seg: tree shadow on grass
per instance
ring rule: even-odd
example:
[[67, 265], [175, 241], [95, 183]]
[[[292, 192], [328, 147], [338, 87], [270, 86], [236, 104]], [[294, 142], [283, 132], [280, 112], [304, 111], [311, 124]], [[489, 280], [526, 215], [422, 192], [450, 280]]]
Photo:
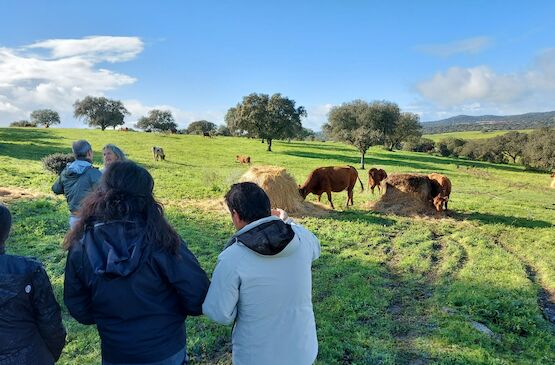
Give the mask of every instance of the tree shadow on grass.
[[508, 171], [517, 172], [523, 172], [523, 169], [516, 166], [509, 165], [503, 164], [498, 164], [480, 161], [462, 159], [458, 158], [446, 157], [441, 157], [423, 153], [414, 153], [409, 155], [404, 155], [404, 158], [421, 163], [421, 162], [428, 163], [438, 164], [443, 165], [454, 165], [477, 168], [489, 168]]
[[28, 129], [24, 128], [0, 128], [0, 140], [7, 141], [5, 140], [11, 141], [26, 142], [39, 140], [42, 143], [56, 139], [61, 139], [63, 138], [54, 134], [48, 129], [36, 129], [32, 128]]
[[[365, 158], [365, 163], [367, 169], [375, 165], [380, 166], [386, 166], [407, 167], [414, 169], [432, 171], [439, 171], [443, 170], [436, 166], [424, 163], [417, 163], [408, 161], [404, 159], [390, 158], [379, 159], [375, 158], [368, 154]], [[286, 151], [280, 153], [286, 155], [305, 158], [325, 160], [335, 160], [340, 161], [348, 165], [352, 165], [358, 169], [360, 159], [356, 157], [351, 157], [343, 155], [337, 154], [319, 152], [319, 153], [314, 152], [296, 151]]]
[[71, 147], [63, 148], [51, 142], [42, 142], [41, 140], [40, 144], [33, 143], [27, 144], [8, 143], [4, 142], [0, 144], [0, 156], [5, 156], [17, 159], [38, 161], [49, 154], [58, 153], [71, 153]]
[[470, 220], [477, 221], [483, 224], [501, 224], [514, 227], [527, 228], [545, 228], [554, 227], [555, 224], [545, 221], [535, 219], [518, 217], [500, 215], [478, 212], [465, 213], [461, 212], [451, 211], [447, 215], [458, 220]]

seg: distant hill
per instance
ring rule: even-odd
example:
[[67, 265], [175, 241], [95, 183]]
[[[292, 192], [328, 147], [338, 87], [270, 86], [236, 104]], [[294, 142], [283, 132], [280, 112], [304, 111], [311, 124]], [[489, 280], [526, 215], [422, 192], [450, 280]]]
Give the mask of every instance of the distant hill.
[[515, 115], [500, 116], [492, 115], [474, 116], [460, 115], [441, 120], [429, 122], [423, 122], [423, 133], [428, 134], [452, 132], [464, 131], [497, 130], [535, 129], [550, 126], [555, 126], [555, 111], [550, 112], [530, 113]]

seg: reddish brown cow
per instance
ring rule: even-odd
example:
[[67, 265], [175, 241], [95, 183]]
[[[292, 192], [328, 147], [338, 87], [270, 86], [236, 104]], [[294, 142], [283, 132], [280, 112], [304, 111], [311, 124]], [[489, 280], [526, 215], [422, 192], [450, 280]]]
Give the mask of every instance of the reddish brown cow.
[[356, 169], [352, 166], [344, 167], [321, 167], [312, 171], [303, 185], [299, 187], [299, 192], [304, 200], [308, 194], [312, 193], [318, 196], [318, 200], [320, 203], [321, 195], [326, 192], [332, 209], [335, 209], [332, 200], [331, 192], [340, 192], [344, 190], [348, 191], [347, 207], [349, 204], [353, 205], [353, 189], [357, 179], [359, 180], [362, 190], [364, 189], [362, 182], [359, 177]]
[[374, 193], [374, 188], [377, 187], [379, 192], [380, 194], [381, 192], [382, 187], [381, 186], [381, 182], [386, 179], [388, 175], [387, 174], [385, 170], [381, 169], [371, 168], [368, 172], [369, 176], [368, 181], [368, 185], [372, 192], [373, 195]]
[[241, 163], [242, 164], [249, 164], [251, 163], [251, 159], [250, 156], [236, 155], [236, 161]]
[[450, 181], [446, 176], [436, 173], [428, 174], [428, 178], [435, 184], [438, 189], [438, 194], [432, 197], [433, 204], [438, 212], [442, 212], [443, 210], [447, 210], [447, 206], [449, 198], [451, 191], [452, 185]]

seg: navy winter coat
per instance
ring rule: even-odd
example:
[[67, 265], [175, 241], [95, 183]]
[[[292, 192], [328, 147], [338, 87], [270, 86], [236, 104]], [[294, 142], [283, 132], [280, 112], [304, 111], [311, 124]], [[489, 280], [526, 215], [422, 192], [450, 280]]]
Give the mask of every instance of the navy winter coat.
[[192, 253], [182, 244], [177, 255], [164, 251], [145, 241], [143, 224], [138, 221], [116, 221], [104, 223], [98, 223], [86, 229], [83, 238], [71, 246], [66, 265], [64, 291], [64, 301], [72, 316], [82, 324], [96, 324], [101, 338], [103, 359], [112, 363], [146, 363], [159, 361], [168, 358], [184, 348], [186, 344], [184, 321], [188, 315], [201, 315], [203, 302], [209, 286], [209, 280]]
[[65, 343], [66, 333], [62, 323], [60, 307], [56, 301], [49, 279], [42, 265], [37, 261], [24, 257], [0, 254], [0, 365], [25, 365], [29, 364], [44, 365], [53, 364], [59, 358]]

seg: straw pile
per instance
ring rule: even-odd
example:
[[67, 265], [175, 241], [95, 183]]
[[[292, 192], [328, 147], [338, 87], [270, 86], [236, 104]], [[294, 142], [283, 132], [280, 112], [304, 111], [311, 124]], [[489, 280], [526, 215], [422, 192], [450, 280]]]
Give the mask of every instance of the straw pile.
[[266, 193], [270, 200], [272, 208], [279, 208], [283, 209], [289, 213], [295, 215], [316, 215], [326, 211], [319, 206], [303, 201], [298, 191], [298, 186], [294, 179], [284, 168], [271, 166], [253, 166], [238, 180], [241, 182], [253, 182], [260, 186]]
[[435, 209], [430, 201], [430, 197], [432, 192], [432, 184], [428, 177], [423, 175], [409, 174], [396, 174], [388, 177], [384, 182], [385, 188], [385, 192], [377, 202], [373, 204], [372, 209], [381, 212], [407, 216], [424, 215], [430, 215], [435, 214]]

